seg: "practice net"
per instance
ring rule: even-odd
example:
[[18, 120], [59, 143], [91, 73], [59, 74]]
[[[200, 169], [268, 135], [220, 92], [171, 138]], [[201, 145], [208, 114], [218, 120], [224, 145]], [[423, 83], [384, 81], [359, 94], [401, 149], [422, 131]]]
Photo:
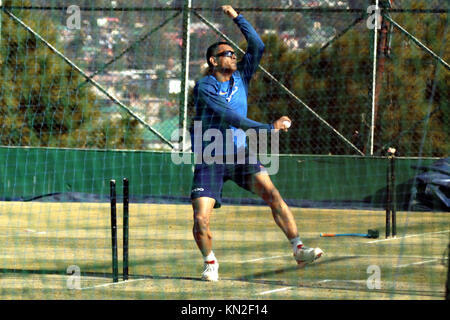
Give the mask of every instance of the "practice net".
[[[84, 299], [443, 299], [447, 280], [449, 231], [449, 85], [450, 81], [449, 8], [447, 1], [378, 1], [381, 11], [370, 10], [376, 1], [336, 0], [233, 1], [232, 5], [253, 25], [265, 44], [265, 51], [248, 93], [248, 118], [268, 124], [285, 115], [293, 121], [289, 132], [279, 134], [279, 149], [265, 155], [273, 183], [291, 210], [305, 246], [320, 247], [326, 255], [303, 270], [297, 268], [288, 239], [273, 221], [270, 208], [260, 197], [229, 182], [224, 185], [221, 208], [214, 211], [211, 220], [214, 250], [220, 264], [220, 280], [217, 287], [199, 285], [204, 262], [192, 235], [192, 209], [190, 197], [194, 168], [190, 139], [180, 139], [180, 134], [192, 129], [194, 112], [193, 85], [207, 73], [205, 54], [209, 45], [222, 39], [230, 42], [240, 58], [248, 45], [235, 23], [220, 10], [223, 1], [176, 0], [134, 1], [5, 0], [1, 1], [0, 68], [0, 241], [0, 294], [1, 298]], [[117, 181], [118, 267], [123, 266], [122, 179], [127, 178], [130, 184], [129, 282], [112, 282], [110, 180]], [[387, 216], [395, 215], [396, 236], [386, 238]], [[378, 238], [368, 238], [369, 230], [378, 232]], [[324, 238], [321, 233], [346, 235]], [[378, 16], [381, 22], [378, 32], [375, 23]]]

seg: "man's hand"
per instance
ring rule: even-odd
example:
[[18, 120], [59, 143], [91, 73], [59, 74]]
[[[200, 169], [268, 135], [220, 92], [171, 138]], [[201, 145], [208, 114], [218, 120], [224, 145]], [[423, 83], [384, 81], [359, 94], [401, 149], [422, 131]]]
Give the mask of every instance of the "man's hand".
[[282, 130], [285, 132], [287, 132], [289, 127], [285, 125], [287, 124], [286, 122], [292, 123], [291, 119], [290, 118], [286, 116], [283, 116], [277, 120], [273, 123], [274, 127], [274, 129], [278, 130]]
[[239, 15], [238, 14], [233, 8], [231, 5], [225, 5], [221, 7], [224, 13], [228, 15], [230, 17], [234, 19], [235, 18]]

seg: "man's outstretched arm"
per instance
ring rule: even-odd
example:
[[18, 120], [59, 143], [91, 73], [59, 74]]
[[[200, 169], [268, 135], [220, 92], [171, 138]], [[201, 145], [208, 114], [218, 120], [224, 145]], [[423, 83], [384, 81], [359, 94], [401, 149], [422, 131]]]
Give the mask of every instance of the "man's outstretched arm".
[[215, 93], [214, 88], [207, 84], [202, 84], [195, 87], [194, 90], [194, 94], [197, 98], [198, 103], [213, 111], [213, 113], [217, 116], [223, 121], [237, 128], [242, 128], [240, 129], [246, 130], [250, 128], [259, 129], [265, 129], [269, 130], [274, 128], [274, 126], [270, 124], [265, 124], [257, 122], [242, 116], [237, 113], [231, 109], [225, 99]]
[[210, 109], [217, 116], [223, 121], [237, 128], [245, 130], [250, 128], [257, 129], [264, 129], [269, 130], [273, 129], [278, 130], [288, 131], [288, 128], [285, 122], [291, 122], [290, 118], [286, 116], [282, 116], [271, 124], [265, 124], [247, 118], [240, 115], [231, 109], [225, 99], [215, 93], [213, 88], [209, 85], [201, 85], [194, 88], [194, 94], [197, 98], [199, 103]]

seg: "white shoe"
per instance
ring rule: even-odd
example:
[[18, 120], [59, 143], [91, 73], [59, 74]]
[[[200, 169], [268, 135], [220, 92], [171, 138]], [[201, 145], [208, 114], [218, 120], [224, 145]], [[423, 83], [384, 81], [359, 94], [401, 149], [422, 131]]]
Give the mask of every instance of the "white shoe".
[[219, 268], [219, 265], [217, 260], [214, 260], [210, 261], [205, 261], [204, 266], [204, 270], [202, 274], [202, 280], [209, 281], [217, 281], [219, 280], [219, 276], [218, 272]]
[[296, 250], [294, 254], [295, 259], [300, 267], [303, 267], [308, 264], [313, 262], [321, 257], [324, 253], [320, 248], [309, 248], [302, 245], [298, 245]]

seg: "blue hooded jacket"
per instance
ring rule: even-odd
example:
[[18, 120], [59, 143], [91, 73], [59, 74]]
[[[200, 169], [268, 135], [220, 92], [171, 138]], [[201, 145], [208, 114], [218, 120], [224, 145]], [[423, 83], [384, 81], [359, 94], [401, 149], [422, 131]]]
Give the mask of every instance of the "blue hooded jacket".
[[[207, 129], [217, 129], [222, 133], [224, 141], [224, 147], [223, 154], [236, 153], [236, 150], [246, 146], [244, 131], [251, 128], [257, 130], [264, 129], [268, 130], [273, 129], [273, 125], [260, 123], [247, 118], [247, 103], [249, 83], [258, 66], [265, 48], [264, 44], [250, 23], [241, 15], [240, 15], [233, 20], [240, 29], [248, 43], [247, 50], [241, 61], [238, 62], [237, 69], [232, 75], [231, 80], [224, 82], [220, 82], [212, 75], [208, 75], [199, 80], [194, 87], [194, 98], [196, 114], [193, 121], [201, 121], [202, 127], [202, 136]], [[227, 149], [225, 144], [226, 130], [231, 129], [234, 135], [234, 148]], [[195, 153], [195, 141], [194, 132], [191, 132], [192, 142], [192, 149]], [[202, 140], [202, 152], [207, 145], [212, 142]]]

